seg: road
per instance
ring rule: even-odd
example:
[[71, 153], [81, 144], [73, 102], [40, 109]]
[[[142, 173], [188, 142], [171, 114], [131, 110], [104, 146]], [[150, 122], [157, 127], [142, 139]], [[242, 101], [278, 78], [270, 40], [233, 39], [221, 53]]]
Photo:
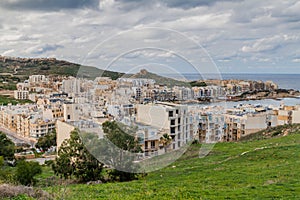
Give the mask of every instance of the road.
[[29, 139], [30, 138], [25, 138], [18, 135], [14, 132], [5, 128], [0, 126], [0, 131], [6, 134], [8, 138], [10, 138], [16, 145], [19, 144], [28, 144], [32, 146], [33, 146], [35, 142], [34, 141]]

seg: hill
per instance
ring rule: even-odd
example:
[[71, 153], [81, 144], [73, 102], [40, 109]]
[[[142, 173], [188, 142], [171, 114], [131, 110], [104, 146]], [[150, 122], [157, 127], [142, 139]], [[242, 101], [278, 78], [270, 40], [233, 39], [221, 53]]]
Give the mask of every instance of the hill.
[[53, 58], [21, 58], [0, 56], [0, 75], [3, 76], [11, 77], [17, 77], [22, 81], [30, 75], [42, 74], [43, 75], [55, 75], [76, 76], [79, 74], [86, 78], [94, 78], [98, 76], [105, 76], [113, 78], [111, 79], [116, 79], [122, 76], [124, 74], [122, 73], [102, 70], [95, 67], [84, 66], [66, 61], [60, 60]]
[[[134, 75], [130, 74], [126, 74], [119, 72], [105, 71], [101, 69], [95, 67], [87, 66], [82, 66], [79, 64], [68, 62], [69, 61], [58, 60], [54, 58], [21, 58], [0, 56], [0, 81], [2, 81], [0, 88], [5, 89], [15, 89], [15, 83], [22, 81], [28, 78], [28, 76], [33, 75], [41, 74], [42, 75], [53, 75], [51, 76], [59, 75], [80, 77], [93, 79], [100, 76], [110, 77], [114, 80], [121, 77], [142, 78], [154, 79], [158, 83], [163, 85], [172, 86], [176, 85], [181, 86], [189, 86], [189, 83], [161, 76], [144, 70]], [[3, 82], [7, 82], [7, 84], [1, 85]]]
[[[200, 145], [192, 145], [184, 156], [170, 166], [158, 171], [150, 173], [145, 177], [136, 181], [121, 183], [113, 183], [94, 185], [77, 184], [66, 186], [55, 186], [47, 188], [48, 192], [62, 195], [67, 199], [161, 199], [268, 199], [300, 199], [300, 170], [299, 166], [300, 150], [300, 133], [297, 131], [289, 135], [280, 137], [276, 136], [269, 139], [264, 139], [257, 141], [250, 141], [231, 143], [220, 143], [216, 144], [212, 151], [204, 158], [198, 158]], [[65, 194], [60, 192], [65, 190]]]
[[190, 87], [190, 86], [189, 82], [187, 82], [181, 81], [166, 77], [155, 74], [147, 71], [148, 70], [142, 69], [141, 71], [133, 75], [129, 74], [124, 75], [124, 77], [133, 78], [139, 78], [152, 79], [156, 81], [156, 84], [165, 85], [170, 87], [175, 86], [183, 86]]

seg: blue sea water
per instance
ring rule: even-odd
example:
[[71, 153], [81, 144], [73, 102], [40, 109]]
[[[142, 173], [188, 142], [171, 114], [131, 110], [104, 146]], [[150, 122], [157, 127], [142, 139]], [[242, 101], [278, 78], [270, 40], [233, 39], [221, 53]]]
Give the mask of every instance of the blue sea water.
[[[279, 88], [286, 89], [291, 89], [300, 90], [300, 74], [231, 74], [223, 73], [225, 74], [221, 74], [222, 79], [225, 80], [232, 79], [251, 80], [258, 80], [265, 81], [270, 80], [274, 82], [279, 85]], [[197, 80], [199, 79], [199, 75], [197, 74], [184, 74], [184, 77], [189, 80]], [[214, 79], [216, 76], [212, 74], [211, 75], [207, 74], [204, 76], [208, 79], [210, 78]]]

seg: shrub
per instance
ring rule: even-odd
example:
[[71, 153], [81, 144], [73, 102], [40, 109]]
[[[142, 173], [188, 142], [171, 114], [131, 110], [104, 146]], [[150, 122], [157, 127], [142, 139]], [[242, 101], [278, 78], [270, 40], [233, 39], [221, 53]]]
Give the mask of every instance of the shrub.
[[6, 160], [13, 160], [14, 158], [14, 150], [15, 146], [14, 144], [4, 133], [0, 132], [0, 156], [1, 156]]
[[28, 186], [30, 185], [34, 185], [36, 183], [36, 179], [33, 177], [35, 176], [42, 173], [42, 167], [36, 162], [27, 162], [23, 160], [22, 160], [18, 162], [17, 167], [16, 175], [16, 179], [20, 184]]

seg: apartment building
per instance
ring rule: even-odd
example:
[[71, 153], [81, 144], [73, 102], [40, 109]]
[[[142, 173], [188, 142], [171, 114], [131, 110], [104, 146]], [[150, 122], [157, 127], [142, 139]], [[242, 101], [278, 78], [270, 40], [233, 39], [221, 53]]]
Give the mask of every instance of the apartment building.
[[283, 106], [277, 110], [278, 120], [278, 125], [291, 124], [300, 123], [300, 105], [296, 105], [298, 106]]
[[14, 132], [18, 135], [23, 137], [27, 137], [38, 138], [54, 130], [55, 128], [55, 118], [49, 119], [43, 119], [43, 111], [42, 107], [39, 107], [35, 105], [18, 105], [16, 106], [10, 106], [2, 107], [0, 111], [0, 126], [10, 130], [10, 131]]
[[246, 107], [227, 109], [225, 116], [225, 133], [223, 137], [223, 141], [237, 141], [242, 137], [259, 131], [265, 129], [269, 127], [273, 127], [277, 125], [277, 118], [273, 111], [267, 108], [259, 106], [246, 106]]
[[205, 87], [194, 87], [192, 88], [193, 94], [194, 95], [193, 98], [195, 99], [207, 97], [212, 98], [222, 97], [225, 96], [225, 89], [219, 86], [207, 86]]
[[141, 105], [137, 105], [137, 109], [136, 122], [148, 125], [153, 127], [165, 133], [169, 134], [172, 138], [172, 145], [170, 145], [170, 149], [178, 149], [189, 141], [191, 141], [193, 137], [193, 130], [191, 130], [192, 126], [191, 120], [188, 111], [188, 107], [186, 106], [175, 104], [159, 102], [160, 103]]
[[14, 98], [20, 100], [24, 100], [29, 99], [29, 91], [25, 90], [14, 90]]
[[220, 114], [204, 113], [196, 117], [196, 121], [198, 122], [198, 138], [199, 142], [204, 143], [218, 142], [222, 140], [224, 133], [224, 126], [225, 128], [224, 120], [224, 116]]
[[154, 86], [155, 82], [156, 81], [152, 79], [136, 78], [118, 78], [117, 81], [118, 85], [121, 85], [128, 84], [133, 87], [152, 86]]
[[44, 82], [48, 80], [45, 75], [30, 75], [28, 81], [29, 79], [29, 83], [39, 83]]
[[163, 135], [157, 129], [150, 126], [139, 124], [139, 129], [136, 134], [138, 135], [136, 136], [140, 139], [139, 141], [142, 149], [144, 153], [144, 156], [148, 156], [152, 157], [154, 156], [161, 155], [163, 151], [162, 149], [162, 145], [160, 143], [160, 137]]
[[51, 121], [43, 120], [39, 118], [33, 121], [33, 119], [30, 123], [30, 137], [34, 138], [38, 138], [43, 136], [55, 130], [55, 121]]
[[23, 114], [19, 114], [15, 116], [16, 124], [16, 129], [17, 135], [24, 137], [30, 137], [30, 116]]
[[81, 80], [73, 77], [72, 78], [65, 80], [62, 81], [62, 83], [61, 90], [66, 93], [71, 94], [78, 94], [80, 93], [81, 85]]
[[193, 91], [189, 88], [185, 87], [181, 87], [175, 86], [173, 88], [173, 92], [174, 92], [177, 99], [178, 100], [188, 100], [193, 99]]

